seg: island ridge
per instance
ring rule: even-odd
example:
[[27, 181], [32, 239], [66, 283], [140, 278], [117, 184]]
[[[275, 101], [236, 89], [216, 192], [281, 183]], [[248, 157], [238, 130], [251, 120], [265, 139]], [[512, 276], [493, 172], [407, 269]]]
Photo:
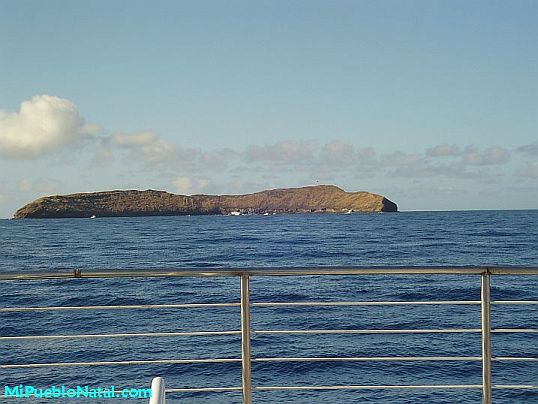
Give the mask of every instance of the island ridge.
[[268, 190], [246, 195], [177, 195], [162, 191], [148, 190], [144, 191], [132, 190], [121, 190], [42, 197], [20, 208], [15, 214], [14, 218], [61, 218], [102, 217], [199, 215], [255, 214], [276, 213], [304, 213], [391, 212], [397, 212], [397, 205], [383, 196], [367, 192], [346, 192], [340, 188], [332, 185], [318, 185], [305, 187]]

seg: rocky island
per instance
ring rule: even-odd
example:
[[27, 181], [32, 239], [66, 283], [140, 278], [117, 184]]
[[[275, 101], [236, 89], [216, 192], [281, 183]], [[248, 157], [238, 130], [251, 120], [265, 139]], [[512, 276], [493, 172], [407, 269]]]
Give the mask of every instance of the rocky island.
[[267, 190], [247, 195], [177, 195], [162, 191], [148, 190], [144, 191], [132, 190], [122, 190], [41, 197], [16, 211], [14, 218], [86, 218], [93, 217], [151, 216], [202, 215], [255, 214], [278, 213], [308, 213], [393, 212], [397, 212], [397, 205], [383, 196], [367, 192], [346, 192], [338, 187], [330, 185], [306, 186], [308, 187]]

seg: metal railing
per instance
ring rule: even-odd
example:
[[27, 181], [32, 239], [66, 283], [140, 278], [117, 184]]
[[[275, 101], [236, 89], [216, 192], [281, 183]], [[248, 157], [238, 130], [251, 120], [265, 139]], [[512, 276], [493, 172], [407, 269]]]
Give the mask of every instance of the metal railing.
[[160, 377], [156, 377], [152, 380], [151, 387], [151, 395], [150, 399], [149, 404], [165, 404], [166, 399], [165, 398], [165, 384], [164, 380]]
[[[538, 329], [526, 328], [491, 328], [490, 317], [491, 304], [508, 305], [537, 305], [538, 300], [490, 301], [490, 277], [498, 275], [538, 275], [538, 267], [389, 267], [385, 268], [343, 267], [325, 267], [321, 268], [270, 268], [212, 269], [134, 270], [93, 271], [76, 270], [72, 273], [0, 273], [0, 281], [59, 279], [72, 278], [171, 277], [238, 277], [240, 281], [240, 303], [205, 303], [87, 306], [28, 307], [0, 307], [0, 313], [7, 312], [94, 310], [122, 310], [171, 308], [240, 307], [241, 326], [239, 330], [180, 332], [113, 333], [105, 334], [47, 335], [0, 336], [0, 340], [75, 339], [163, 336], [196, 336], [241, 335], [241, 358], [179, 359], [135, 360], [9, 364], [0, 364], [0, 369], [11, 369], [86, 366], [214, 363], [242, 363], [242, 385], [229, 387], [167, 388], [166, 393], [192, 392], [220, 392], [241, 391], [243, 403], [252, 403], [252, 391], [329, 390], [362, 390], [471, 389], [482, 389], [482, 403], [490, 404], [492, 399], [492, 389], [538, 389], [538, 385], [530, 384], [525, 385], [517, 384], [504, 385], [492, 383], [491, 361], [508, 362], [538, 362], [538, 357], [492, 357], [491, 333], [538, 333]], [[249, 295], [249, 281], [251, 277], [303, 276], [306, 275], [337, 276], [390, 275], [468, 275], [480, 276], [481, 300], [441, 301], [339, 301], [277, 302], [251, 302]], [[377, 362], [450, 361], [480, 361], [482, 365], [482, 384], [390, 385], [328, 385], [302, 386], [252, 386], [251, 363], [290, 362]], [[481, 328], [415, 329], [337, 329], [281, 330], [252, 330], [250, 322], [250, 307], [312, 307], [365, 306], [399, 306], [403, 305], [480, 305]], [[479, 333], [481, 337], [481, 356], [405, 356], [359, 357], [251, 357], [251, 335], [298, 334], [447, 334], [451, 333]]]

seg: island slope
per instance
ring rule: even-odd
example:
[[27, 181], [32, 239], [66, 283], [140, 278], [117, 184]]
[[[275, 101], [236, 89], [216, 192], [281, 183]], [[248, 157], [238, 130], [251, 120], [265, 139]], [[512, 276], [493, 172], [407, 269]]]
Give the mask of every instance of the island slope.
[[85, 217], [148, 216], [198, 215], [228, 214], [234, 212], [262, 214], [267, 213], [299, 213], [322, 212], [340, 213], [352, 211], [357, 212], [397, 212], [397, 205], [383, 196], [366, 192], [346, 192], [336, 186], [328, 185], [268, 190], [246, 195], [196, 195], [188, 196], [171, 194], [167, 192], [151, 190], [141, 191], [134, 190], [87, 193], [41, 197], [16, 211], [14, 218], [72, 218]]

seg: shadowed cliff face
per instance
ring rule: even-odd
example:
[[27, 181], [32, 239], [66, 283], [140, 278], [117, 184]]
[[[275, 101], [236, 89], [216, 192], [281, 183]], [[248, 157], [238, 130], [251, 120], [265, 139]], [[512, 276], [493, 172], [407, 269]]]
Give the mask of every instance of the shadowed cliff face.
[[40, 198], [19, 209], [15, 214], [14, 218], [69, 218], [98, 216], [102, 217], [125, 216], [207, 215], [218, 214], [228, 214], [234, 212], [262, 214], [267, 213], [299, 213], [322, 212], [341, 213], [350, 211], [359, 212], [397, 212], [397, 205], [382, 196], [366, 192], [346, 192], [336, 186], [322, 185], [308, 187], [270, 190], [246, 195], [196, 195], [190, 196], [176, 195], [161, 191], [148, 190], [144, 191], [112, 191], [53, 196]]

